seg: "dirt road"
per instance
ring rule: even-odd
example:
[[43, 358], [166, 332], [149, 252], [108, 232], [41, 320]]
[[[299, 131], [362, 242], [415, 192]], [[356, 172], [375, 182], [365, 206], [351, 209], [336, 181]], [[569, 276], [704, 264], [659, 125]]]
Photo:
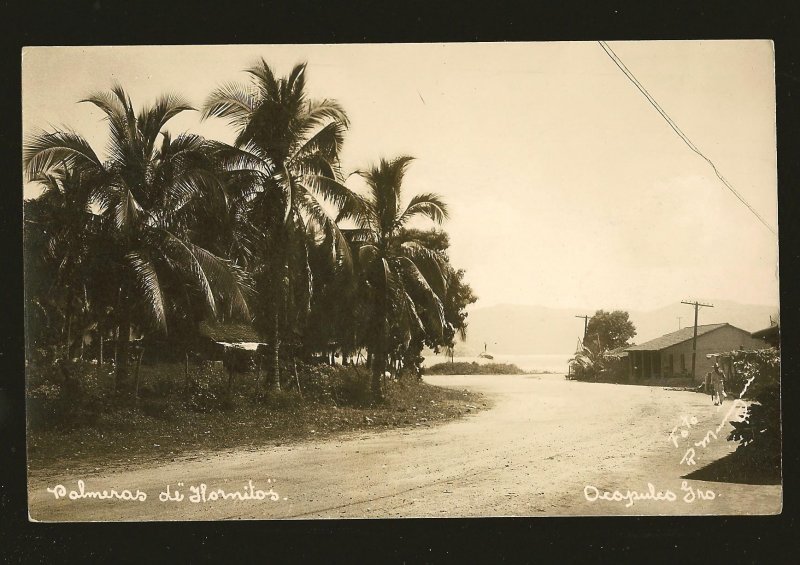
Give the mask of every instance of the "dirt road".
[[[320, 518], [654, 514], [767, 514], [781, 511], [781, 487], [707, 482], [683, 479], [684, 475], [731, 452], [735, 444], [725, 441], [729, 425], [715, 433], [729, 411], [738, 412], [730, 398], [721, 408], [712, 405], [708, 396], [659, 388], [573, 382], [556, 375], [522, 375], [518, 376], [443, 376], [426, 378], [430, 383], [476, 390], [492, 398], [494, 407], [441, 426], [351, 435], [293, 445], [199, 456], [161, 465], [87, 475], [49, 478], [30, 477], [29, 496], [31, 518], [42, 521], [169, 520]], [[84, 480], [84, 494], [111, 489], [141, 491], [146, 501], [69, 497], [70, 490], [80, 495], [78, 480]], [[265, 500], [208, 500], [220, 490]], [[184, 496], [183, 500], [161, 500], [168, 484]], [[681, 462], [689, 446], [695, 448], [694, 467]], [[46, 490], [63, 484], [67, 495], [58, 499]], [[206, 484], [206, 500], [189, 488]], [[642, 493], [651, 499], [639, 498], [627, 491]]]

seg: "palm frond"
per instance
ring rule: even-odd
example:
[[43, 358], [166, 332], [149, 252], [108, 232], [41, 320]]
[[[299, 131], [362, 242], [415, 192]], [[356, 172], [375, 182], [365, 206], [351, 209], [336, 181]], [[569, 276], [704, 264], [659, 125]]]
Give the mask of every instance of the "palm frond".
[[276, 162], [284, 161], [291, 153], [291, 141], [287, 135], [289, 115], [287, 108], [278, 101], [269, 98], [261, 101], [255, 109], [245, 125], [238, 133], [233, 145], [239, 147], [244, 147], [250, 144], [263, 150], [266, 156]]
[[273, 70], [262, 57], [259, 62], [246, 70], [246, 72], [253, 76], [256, 80], [256, 85], [261, 93], [262, 98], [277, 100], [279, 87]]
[[367, 244], [359, 246], [358, 251], [358, 257], [360, 265], [364, 269], [370, 265], [379, 257], [379, 253], [378, 248], [371, 244]]
[[328, 202], [336, 206], [340, 211], [337, 221], [343, 219], [343, 211], [347, 218], [364, 209], [364, 204], [363, 200], [346, 186], [334, 179], [327, 176], [312, 174], [310, 175], [303, 175], [302, 182], [312, 192], [319, 195]]
[[441, 333], [446, 322], [445, 320], [443, 304], [428, 282], [419, 270], [416, 264], [407, 257], [398, 257], [397, 261], [401, 271], [406, 278], [427, 302], [428, 311], [437, 314], [433, 319], [437, 322], [437, 330]]
[[316, 123], [320, 123], [325, 120], [330, 120], [339, 124], [346, 129], [350, 124], [349, 119], [343, 107], [337, 101], [328, 99], [308, 101], [305, 113], [306, 119]]
[[161, 330], [167, 333], [167, 325], [163, 295], [156, 271], [151, 261], [145, 258], [139, 252], [130, 252], [125, 256], [133, 270], [137, 282], [145, 297], [146, 302], [150, 309], [154, 319]]
[[419, 269], [423, 265], [423, 269], [428, 271], [434, 276], [427, 276], [425, 277], [432, 286], [436, 286], [436, 294], [441, 297], [444, 297], [447, 290], [447, 277], [448, 263], [439, 253], [428, 248], [415, 241], [408, 241], [401, 244], [400, 249], [402, 255], [412, 260]]
[[400, 192], [408, 165], [415, 159], [413, 156], [405, 155], [397, 157], [391, 161], [388, 170], [390, 177], [390, 183], [395, 189], [397, 191], [398, 199], [400, 198]]
[[295, 65], [286, 80], [286, 84], [287, 88], [291, 93], [296, 95], [304, 93], [305, 81], [305, 71], [308, 63], [303, 62]]
[[129, 151], [131, 142], [130, 133], [130, 129], [127, 119], [126, 108], [115, 94], [111, 92], [96, 92], [91, 94], [86, 98], [79, 101], [80, 103], [87, 102], [93, 104], [102, 110], [106, 115], [110, 127], [111, 133], [108, 144], [108, 152], [112, 159], [120, 161], [124, 160], [126, 155]]
[[303, 143], [289, 159], [289, 164], [301, 163], [305, 160], [309, 161], [309, 157], [319, 156], [326, 162], [330, 164], [336, 161], [344, 143], [344, 135], [347, 128], [340, 122], [330, 122], [321, 128]]
[[176, 94], [168, 93], [160, 96], [152, 106], [143, 110], [140, 114], [137, 120], [137, 127], [144, 143], [145, 155], [149, 156], [152, 150], [159, 133], [166, 124], [174, 117], [182, 112], [187, 111], [196, 110], [186, 100]]
[[348, 270], [352, 270], [352, 258], [349, 243], [337, 225], [325, 212], [314, 196], [303, 186], [298, 183], [297, 188], [299, 194], [302, 199], [302, 206], [309, 215], [330, 238], [335, 244], [332, 250], [334, 257], [339, 260], [344, 268]]
[[110, 92], [99, 91], [90, 94], [85, 98], [80, 100], [79, 103], [89, 102], [95, 105], [103, 111], [111, 122], [124, 123], [126, 118], [126, 109], [117, 96]]
[[164, 232], [166, 236], [165, 241], [166, 246], [165, 251], [170, 252], [176, 255], [179, 261], [193, 273], [199, 285], [206, 304], [215, 318], [217, 317], [217, 305], [213, 290], [203, 267], [193, 251], [193, 246], [167, 231]]
[[214, 117], [228, 118], [229, 123], [239, 130], [243, 130], [255, 110], [257, 104], [256, 100], [244, 85], [231, 82], [222, 85], [211, 93], [204, 104], [202, 110], [202, 119]]
[[337, 223], [348, 220], [354, 221], [360, 228], [375, 231], [378, 223], [378, 214], [375, 203], [350, 190], [349, 197], [341, 199], [339, 206], [339, 211], [336, 217]]
[[71, 131], [56, 131], [48, 133], [42, 133], [29, 138], [23, 148], [23, 162], [28, 178], [34, 178], [46, 171], [56, 166], [62, 166], [72, 169], [102, 169], [102, 163], [88, 142], [81, 136]]
[[111, 91], [123, 108], [125, 118], [125, 122], [127, 130], [127, 138], [131, 140], [136, 139], [136, 119], [132, 103], [130, 98], [119, 83], [117, 83], [112, 86]]
[[250, 320], [250, 314], [246, 294], [251, 293], [252, 289], [246, 284], [244, 272], [228, 260], [218, 257], [205, 249], [190, 243], [186, 245], [193, 254], [202, 270], [207, 276], [207, 280], [211, 281], [216, 288], [217, 292], [229, 302], [231, 315]]
[[143, 209], [129, 189], [124, 188], [121, 193], [121, 198], [116, 202], [115, 215], [116, 225], [118, 229], [129, 229], [137, 224], [139, 218], [143, 211]]
[[448, 209], [441, 196], [433, 193], [422, 193], [414, 196], [409, 203], [405, 210], [398, 218], [396, 222], [396, 227], [403, 227], [408, 221], [416, 216], [424, 216], [440, 224], [448, 217]]
[[273, 167], [262, 158], [247, 149], [233, 146], [221, 142], [213, 141], [209, 141], [208, 146], [210, 154], [215, 161], [222, 167], [230, 171], [235, 171], [246, 170], [257, 171], [268, 176], [273, 173]]
[[346, 238], [348, 242], [357, 244], [366, 243], [374, 243], [374, 238], [372, 233], [370, 230], [361, 228], [354, 228], [346, 229], [340, 228], [340, 230]]

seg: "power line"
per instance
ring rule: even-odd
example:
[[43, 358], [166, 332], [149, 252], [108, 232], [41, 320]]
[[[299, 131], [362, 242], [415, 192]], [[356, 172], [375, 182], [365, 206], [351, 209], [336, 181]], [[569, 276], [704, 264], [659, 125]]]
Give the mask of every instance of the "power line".
[[723, 176], [712, 161], [702, 153], [680, 129], [659, 105], [644, 87], [628, 69], [606, 42], [600, 40], [598, 43], [617, 66], [648, 100], [675, 132], [691, 150], [705, 160], [711, 167], [718, 178], [756, 217], [764, 226], [777, 236], [777, 232], [743, 197]]

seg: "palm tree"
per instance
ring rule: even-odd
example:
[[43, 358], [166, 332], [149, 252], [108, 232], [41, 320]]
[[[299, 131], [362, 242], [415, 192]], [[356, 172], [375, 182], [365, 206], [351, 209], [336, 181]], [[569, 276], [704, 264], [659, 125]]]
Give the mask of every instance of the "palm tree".
[[[37, 199], [26, 202], [25, 215], [26, 250], [30, 250], [36, 257], [26, 254], [29, 293], [28, 300], [30, 314], [37, 312], [45, 318], [50, 326], [61, 325], [61, 340], [64, 345], [64, 358], [72, 358], [72, 343], [77, 332], [73, 331], [73, 323], [81, 313], [87, 313], [89, 304], [86, 282], [90, 277], [92, 257], [90, 253], [91, 239], [96, 227], [95, 217], [90, 210], [90, 201], [86, 183], [81, 182], [80, 176], [65, 168], [61, 167], [44, 173], [35, 179], [45, 189]], [[60, 325], [55, 318], [61, 318]]]
[[[383, 399], [382, 377], [386, 369], [386, 357], [398, 342], [408, 342], [415, 333], [424, 332], [441, 334], [445, 323], [442, 300], [446, 290], [446, 260], [438, 251], [428, 248], [415, 232], [404, 228], [415, 217], [425, 217], [440, 225], [447, 217], [447, 206], [437, 194], [427, 193], [414, 195], [406, 206], [402, 206], [402, 184], [405, 172], [412, 158], [407, 156], [402, 156], [390, 161], [384, 159], [367, 171], [356, 171], [366, 182], [369, 193], [365, 196], [353, 195], [341, 208], [337, 221], [351, 220], [357, 228], [346, 231], [357, 250], [358, 268], [371, 303], [370, 342], [368, 347], [372, 360], [372, 393], [377, 400]], [[388, 343], [390, 335], [394, 336], [395, 344]]]
[[227, 304], [231, 315], [249, 316], [246, 300], [247, 286], [243, 272], [230, 262], [193, 243], [189, 237], [193, 213], [203, 195], [220, 187], [208, 143], [197, 135], [184, 134], [173, 139], [164, 129], [168, 121], [192, 107], [176, 95], [164, 95], [136, 115], [129, 97], [119, 85], [109, 91], [92, 94], [83, 101], [96, 105], [105, 113], [110, 131], [107, 160], [102, 160], [86, 140], [76, 132], [59, 130], [36, 134], [24, 146], [24, 163], [28, 178], [36, 180], [58, 167], [70, 170], [84, 182], [96, 214], [99, 236], [91, 253], [102, 259], [102, 273], [91, 284], [107, 287], [101, 294], [114, 309], [118, 338], [117, 384], [121, 389], [128, 386], [129, 343], [132, 326], [153, 327], [166, 333], [170, 294], [188, 285], [204, 301], [210, 314], [216, 316], [219, 302]]
[[349, 191], [343, 185], [338, 159], [348, 122], [345, 112], [334, 100], [308, 100], [305, 90], [305, 64], [296, 65], [286, 78], [277, 78], [268, 64], [262, 60], [247, 70], [252, 80], [247, 84], [226, 84], [212, 93], [204, 106], [203, 117], [225, 117], [238, 133], [233, 146], [217, 145], [217, 156], [240, 181], [240, 199], [247, 203], [249, 220], [257, 229], [253, 266], [254, 279], [260, 296], [260, 308], [255, 313], [256, 328], [263, 334], [269, 333], [271, 345], [271, 388], [280, 390], [279, 360], [282, 335], [307, 313], [311, 282], [305, 233], [309, 221], [331, 236], [331, 259], [339, 265], [348, 265], [350, 260], [347, 243], [333, 219], [328, 216], [317, 197], [321, 196], [334, 204], [343, 205], [349, 197]]

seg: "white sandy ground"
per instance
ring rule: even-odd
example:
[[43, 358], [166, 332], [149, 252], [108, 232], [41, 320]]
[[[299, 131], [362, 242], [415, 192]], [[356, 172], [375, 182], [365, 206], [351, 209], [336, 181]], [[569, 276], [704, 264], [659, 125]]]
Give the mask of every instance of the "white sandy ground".
[[[680, 477], [730, 453], [736, 445], [725, 440], [729, 425], [706, 447], [696, 447], [696, 467], [680, 463], [687, 446], [701, 440], [708, 430], [715, 431], [734, 402], [729, 398], [721, 408], [713, 406], [708, 395], [651, 387], [573, 382], [555, 375], [475, 376], [426, 376], [432, 384], [477, 390], [491, 398], [494, 407], [442, 425], [347, 435], [286, 446], [196, 455], [163, 464], [104, 470], [89, 475], [29, 476], [29, 510], [32, 520], [51, 521], [266, 519], [600, 515], [717, 514], [769, 514], [781, 512], [782, 497], [780, 485], [750, 485], [687, 480]], [[209, 490], [241, 491], [250, 479], [256, 489], [276, 491], [280, 500], [222, 500], [194, 503], [189, 501], [189, 485], [206, 484]], [[57, 499], [45, 489], [62, 483], [68, 491], [77, 490], [77, 480], [84, 479], [86, 491], [137, 489], [147, 493], [147, 501]], [[627, 501], [586, 500], [585, 487], [592, 485], [603, 491], [648, 491], [648, 482], [658, 491], [672, 490], [676, 501], [639, 500], [627, 508]], [[686, 438], [681, 438], [676, 449], [668, 435], [683, 417], [698, 419]], [[169, 484], [173, 490], [180, 481], [186, 498], [179, 502], [160, 502], [159, 495]], [[683, 481], [693, 490], [713, 491], [715, 499], [687, 501]]]

